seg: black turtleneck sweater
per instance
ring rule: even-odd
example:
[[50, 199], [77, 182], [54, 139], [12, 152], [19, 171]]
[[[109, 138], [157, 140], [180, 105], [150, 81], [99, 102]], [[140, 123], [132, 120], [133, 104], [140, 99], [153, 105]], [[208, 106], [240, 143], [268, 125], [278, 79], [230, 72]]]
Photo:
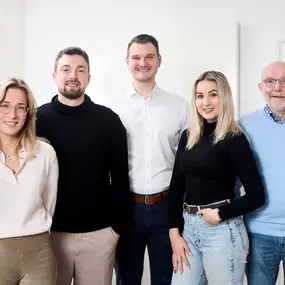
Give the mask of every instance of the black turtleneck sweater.
[[108, 108], [93, 103], [86, 94], [84, 103], [75, 107], [66, 106], [60, 103], [56, 95], [51, 102], [38, 108], [37, 115], [37, 135], [46, 138], [54, 148], [57, 154], [59, 165], [59, 172], [58, 193], [56, 207], [53, 219], [52, 230], [61, 232], [80, 233], [94, 231], [110, 226], [120, 235], [127, 225], [129, 198], [128, 157], [126, 131], [118, 116]]
[[181, 138], [176, 156], [172, 178], [169, 191], [169, 210], [170, 228], [182, 228], [183, 224], [183, 219], [182, 214], [184, 201], [190, 205], [205, 205], [227, 199], [235, 199], [235, 193], [234, 188], [237, 175], [245, 189], [246, 195], [238, 199], [233, 200], [230, 204], [220, 207], [219, 212], [220, 217], [224, 220], [238, 216], [243, 215], [260, 207], [265, 203], [265, 196], [262, 181], [250, 146], [244, 134], [228, 135], [226, 138], [215, 145], [212, 143], [216, 123], [205, 123], [203, 134], [199, 142], [195, 145], [190, 150], [186, 148], [188, 137], [188, 131], [185, 130]]

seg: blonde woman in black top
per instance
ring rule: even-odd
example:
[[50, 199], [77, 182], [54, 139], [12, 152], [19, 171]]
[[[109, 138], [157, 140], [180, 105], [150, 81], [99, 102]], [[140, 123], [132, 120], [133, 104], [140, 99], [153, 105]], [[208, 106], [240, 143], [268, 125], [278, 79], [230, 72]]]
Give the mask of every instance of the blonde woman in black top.
[[[247, 255], [249, 246], [247, 233], [241, 216], [260, 207], [265, 203], [264, 190], [252, 151], [246, 138], [234, 119], [234, 110], [231, 89], [226, 78], [222, 73], [215, 71], [209, 71], [202, 74], [196, 81], [194, 85], [192, 101], [192, 109], [189, 130], [184, 131], [181, 138], [177, 153], [169, 194], [169, 207], [170, 235], [173, 252], [173, 260], [174, 272], [171, 285], [207, 285], [230, 285], [237, 284], [242, 285]], [[237, 175], [245, 188], [246, 195], [238, 199], [234, 199], [234, 187]], [[182, 236], [178, 230], [182, 229]]]

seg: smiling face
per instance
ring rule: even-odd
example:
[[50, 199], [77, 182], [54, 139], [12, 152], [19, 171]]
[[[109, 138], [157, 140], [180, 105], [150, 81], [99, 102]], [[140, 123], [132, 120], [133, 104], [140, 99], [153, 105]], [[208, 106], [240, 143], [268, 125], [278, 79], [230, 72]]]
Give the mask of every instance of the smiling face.
[[90, 79], [89, 68], [88, 64], [85, 60], [83, 56], [79, 55], [70, 55], [64, 54], [58, 61], [57, 68], [55, 73], [53, 73], [53, 77], [56, 83], [59, 93], [59, 95], [64, 97], [69, 100], [75, 100], [83, 96]]
[[220, 99], [216, 82], [212, 81], [205, 80], [198, 82], [198, 83], [196, 87], [195, 98], [195, 103], [198, 113], [205, 119], [210, 123], [213, 122], [217, 121], [219, 112], [220, 103]]
[[155, 82], [155, 77], [159, 67], [161, 63], [161, 57], [159, 56], [155, 47], [152, 43], [148, 43], [142, 44], [134, 43], [129, 47], [127, 61], [128, 68], [134, 79], [134, 81], [145, 83], [151, 82]]
[[1, 101], [0, 106], [0, 138], [5, 136], [12, 137], [16, 138], [26, 122], [28, 108], [27, 110], [27, 97], [26, 93], [22, 90], [17, 88], [9, 88]]
[[274, 114], [281, 118], [285, 117], [285, 62], [274, 62], [265, 67], [262, 73], [262, 81], [259, 85], [259, 89], [263, 95], [269, 107]]

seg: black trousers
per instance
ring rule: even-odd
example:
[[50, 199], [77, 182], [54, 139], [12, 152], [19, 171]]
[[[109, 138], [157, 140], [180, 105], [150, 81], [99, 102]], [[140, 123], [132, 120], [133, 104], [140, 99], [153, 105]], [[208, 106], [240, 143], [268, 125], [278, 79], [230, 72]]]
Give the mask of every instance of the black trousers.
[[151, 285], [170, 285], [173, 270], [172, 261], [172, 251], [169, 236], [168, 218], [167, 209], [167, 201], [165, 200], [158, 204], [148, 205], [141, 203], [134, 203], [132, 209], [132, 219], [131, 226], [128, 232], [120, 237], [117, 249], [116, 264], [117, 285], [141, 285], [141, 281], [143, 272], [144, 257], [146, 246], [149, 254]]

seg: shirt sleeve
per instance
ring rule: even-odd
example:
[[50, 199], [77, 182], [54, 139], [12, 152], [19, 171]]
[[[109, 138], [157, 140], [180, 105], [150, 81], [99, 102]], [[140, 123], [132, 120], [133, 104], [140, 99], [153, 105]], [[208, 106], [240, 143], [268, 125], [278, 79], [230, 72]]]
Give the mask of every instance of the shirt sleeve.
[[180, 134], [182, 138], [182, 133], [187, 129], [189, 128], [189, 105], [185, 99], [184, 110], [184, 112], [182, 113], [184, 113], [182, 125], [181, 134]]
[[56, 201], [57, 197], [58, 181], [59, 172], [58, 165], [58, 161], [54, 150], [53, 149], [52, 153], [48, 167], [48, 174], [44, 187], [42, 195], [42, 198], [43, 204], [46, 210], [50, 215], [52, 217], [53, 217], [55, 209]]
[[222, 220], [225, 220], [234, 217], [246, 214], [264, 205], [265, 201], [265, 193], [264, 188], [252, 150], [248, 141], [244, 133], [242, 133], [231, 138], [229, 142], [228, 148], [230, 160], [235, 171], [239, 179], [245, 190], [246, 194], [238, 199], [233, 200], [230, 204], [223, 206], [219, 208], [219, 214]]
[[172, 228], [177, 228], [181, 229], [184, 225], [183, 216], [183, 205], [186, 183], [186, 176], [185, 172], [181, 168], [181, 158], [186, 148], [188, 137], [188, 130], [186, 130], [182, 133], [175, 159], [175, 161], [171, 181], [169, 190], [168, 195], [168, 205], [169, 227]]
[[111, 190], [112, 191], [111, 198], [111, 205], [110, 209], [114, 212], [111, 225], [113, 229], [117, 234], [121, 235], [127, 228], [129, 224], [130, 220], [130, 204], [131, 202], [129, 178], [128, 159], [127, 139], [127, 135], [126, 130], [118, 116], [114, 112], [114, 124], [112, 128], [112, 132], [110, 146], [110, 168]]

